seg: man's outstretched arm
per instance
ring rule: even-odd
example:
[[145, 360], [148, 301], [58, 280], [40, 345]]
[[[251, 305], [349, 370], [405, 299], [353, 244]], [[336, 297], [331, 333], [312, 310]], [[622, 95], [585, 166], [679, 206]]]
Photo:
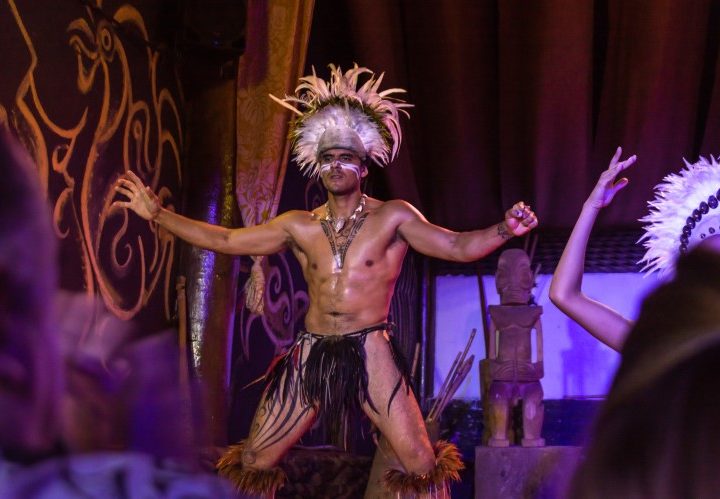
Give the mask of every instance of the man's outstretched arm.
[[263, 255], [272, 254], [284, 249], [290, 239], [285, 227], [286, 216], [277, 217], [269, 223], [248, 228], [231, 229], [188, 218], [163, 208], [158, 198], [152, 190], [142, 182], [136, 174], [129, 171], [118, 180], [115, 186], [117, 192], [127, 197], [128, 201], [114, 201], [113, 206], [130, 209], [146, 220], [153, 221], [165, 229], [191, 244], [200, 247], [227, 254], [246, 255]]
[[452, 261], [469, 262], [482, 258], [499, 247], [512, 237], [524, 235], [538, 225], [538, 219], [529, 206], [520, 201], [506, 212], [504, 220], [498, 224], [479, 230], [464, 232], [456, 232], [434, 225], [427, 221], [422, 214], [408, 203], [398, 202], [403, 204], [400, 210], [402, 219], [398, 227], [398, 232], [416, 251], [429, 256]]
[[632, 156], [623, 161], [619, 161], [622, 149], [618, 148], [607, 169], [601, 175], [595, 187], [586, 201], [565, 247], [553, 277], [549, 292], [550, 300], [563, 312], [602, 342], [614, 349], [619, 351], [631, 326], [632, 322], [611, 308], [586, 296], [581, 290], [587, 244], [593, 225], [600, 210], [610, 204], [616, 193], [628, 184], [627, 178], [621, 178], [616, 181], [617, 176], [636, 161], [636, 156]]

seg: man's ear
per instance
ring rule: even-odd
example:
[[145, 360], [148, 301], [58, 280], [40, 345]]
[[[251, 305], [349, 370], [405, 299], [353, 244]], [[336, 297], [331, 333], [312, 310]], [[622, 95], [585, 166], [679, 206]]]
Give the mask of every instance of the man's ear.
[[369, 172], [367, 165], [365, 161], [363, 161], [360, 166], [360, 178], [363, 178], [367, 176]]

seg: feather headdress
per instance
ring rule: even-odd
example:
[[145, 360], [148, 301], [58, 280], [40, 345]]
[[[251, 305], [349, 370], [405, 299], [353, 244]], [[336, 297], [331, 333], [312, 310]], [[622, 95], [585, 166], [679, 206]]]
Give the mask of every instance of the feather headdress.
[[720, 234], [720, 211], [718, 207], [720, 196], [720, 165], [716, 159], [711, 156], [710, 161], [701, 156], [698, 162], [692, 164], [685, 161], [685, 168], [676, 174], [669, 174], [655, 187], [656, 197], [648, 203], [650, 210], [649, 214], [639, 220], [648, 224], [644, 228], [645, 233], [640, 239], [647, 251], [639, 263], [643, 265], [643, 271], [650, 273], [657, 271], [664, 277], [673, 273], [676, 258], [710, 235]]
[[[293, 96], [286, 96], [282, 99], [269, 95], [272, 99], [292, 111], [297, 115], [291, 123], [289, 133], [296, 161], [301, 170], [312, 177], [319, 176], [319, 156], [326, 150], [337, 147], [353, 150], [363, 159], [368, 158], [383, 166], [396, 157], [402, 138], [399, 117], [401, 112], [409, 116], [405, 109], [413, 106], [391, 95], [406, 92], [400, 88], [393, 88], [378, 92], [384, 73], [376, 78], [373, 71], [355, 64], [353, 68], [343, 73], [341, 68], [330, 64], [330, 80], [326, 81], [316, 75], [314, 68], [312, 74], [301, 78]], [[358, 89], [358, 80], [363, 75], [368, 75], [367, 80]]]

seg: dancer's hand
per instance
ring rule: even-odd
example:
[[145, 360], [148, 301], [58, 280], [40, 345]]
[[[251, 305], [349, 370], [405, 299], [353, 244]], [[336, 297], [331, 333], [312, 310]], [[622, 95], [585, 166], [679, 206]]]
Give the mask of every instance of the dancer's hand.
[[114, 187], [117, 192], [127, 197], [129, 201], [116, 201], [111, 205], [114, 207], [128, 208], [132, 210], [145, 220], [153, 220], [161, 210], [161, 204], [159, 198], [149, 187], [144, 184], [136, 174], [131, 171], [128, 171], [118, 179]]
[[627, 185], [629, 181], [624, 177], [616, 180], [618, 174], [636, 162], [637, 156], [633, 155], [623, 161], [619, 161], [623, 149], [619, 146], [611, 160], [607, 170], [603, 171], [597, 183], [586, 202], [589, 206], [598, 209], [603, 208], [610, 204], [616, 193]]
[[505, 218], [504, 222], [508, 233], [514, 236], [521, 236], [525, 234], [536, 227], [539, 223], [537, 217], [529, 205], [527, 205], [521, 200], [505, 213]]

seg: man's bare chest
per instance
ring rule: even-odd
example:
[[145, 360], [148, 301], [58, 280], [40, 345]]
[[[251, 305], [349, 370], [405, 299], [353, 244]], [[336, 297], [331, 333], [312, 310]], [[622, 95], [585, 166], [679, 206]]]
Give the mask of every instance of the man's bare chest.
[[303, 257], [312, 268], [326, 267], [330, 264], [337, 270], [341, 270], [350, 265], [354, 265], [359, 262], [367, 266], [368, 262], [376, 262], [385, 258], [393, 251], [397, 238], [395, 230], [382, 223], [381, 219], [370, 214], [366, 214], [353, 222], [338, 230], [325, 220], [317, 219], [308, 225], [296, 239], [298, 257]]

